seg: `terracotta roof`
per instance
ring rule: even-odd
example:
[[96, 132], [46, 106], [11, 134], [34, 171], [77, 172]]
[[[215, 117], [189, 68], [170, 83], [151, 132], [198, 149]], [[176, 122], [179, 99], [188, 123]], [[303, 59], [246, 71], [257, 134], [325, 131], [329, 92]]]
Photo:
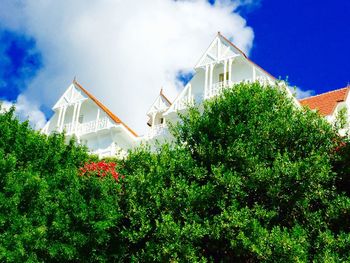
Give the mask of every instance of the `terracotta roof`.
[[92, 100], [111, 118], [115, 123], [121, 124], [135, 136], [138, 137], [138, 135], [129, 127], [115, 115], [104, 105], [95, 97], [89, 92], [84, 88], [74, 79], [73, 82], [74, 86], [75, 85], [81, 90]]
[[336, 90], [330, 91], [325, 93], [310, 97], [299, 100], [302, 106], [307, 106], [311, 109], [314, 110], [314, 109], [318, 110], [321, 115], [326, 116], [331, 115], [339, 102], [345, 101], [347, 97], [350, 86]]

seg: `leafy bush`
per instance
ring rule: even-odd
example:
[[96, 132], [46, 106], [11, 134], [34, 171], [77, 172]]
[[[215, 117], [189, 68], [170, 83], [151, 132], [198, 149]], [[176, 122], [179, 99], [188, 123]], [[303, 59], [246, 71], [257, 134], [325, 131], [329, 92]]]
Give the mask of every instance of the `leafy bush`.
[[263, 87], [256, 83], [237, 85], [198, 107], [194, 107], [181, 117], [181, 123], [173, 128], [175, 143], [161, 145], [155, 153], [146, 148], [138, 148], [122, 160], [113, 159], [101, 161], [87, 155], [86, 149], [76, 146], [74, 141], [64, 145], [64, 136], [57, 134], [47, 137], [30, 129], [27, 123], [19, 123], [13, 116], [13, 109], [0, 116], [0, 261], [15, 262], [29, 261], [34, 262], [160, 262], [341, 262], [350, 260], [350, 206], [349, 175], [350, 145], [347, 139], [340, 138], [331, 126], [314, 112], [298, 108], [286, 94], [275, 87]]
[[339, 161], [335, 149], [340, 138], [328, 123], [314, 112], [297, 108], [293, 101], [284, 93], [274, 87], [262, 87], [257, 83], [238, 85], [228, 90], [221, 96], [204, 103], [203, 107], [193, 108], [181, 118], [181, 124], [174, 128], [176, 142], [174, 147], [164, 145], [156, 154], [142, 149], [131, 153], [125, 163], [122, 173], [126, 175], [126, 219], [128, 226], [124, 234], [129, 241], [132, 255], [139, 261], [185, 261], [266, 262], [345, 261], [350, 260], [350, 245], [349, 224], [350, 200], [348, 194], [338, 187], [334, 164]]
[[64, 145], [64, 136], [57, 134], [47, 137], [34, 131], [29, 127], [27, 122], [21, 123], [14, 118], [13, 109], [8, 112], [0, 115], [0, 262], [46, 262], [108, 261], [117, 256], [119, 243], [117, 237], [120, 230], [118, 222], [121, 216], [118, 206], [121, 188], [112, 177], [108, 178], [88, 177], [78, 176], [78, 168], [89, 159], [85, 148], [77, 147], [72, 140], [68, 145]]

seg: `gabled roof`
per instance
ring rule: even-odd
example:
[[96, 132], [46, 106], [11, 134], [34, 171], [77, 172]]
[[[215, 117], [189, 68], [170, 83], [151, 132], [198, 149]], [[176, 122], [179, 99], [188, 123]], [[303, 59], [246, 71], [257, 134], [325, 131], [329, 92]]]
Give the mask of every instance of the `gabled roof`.
[[161, 89], [159, 95], [153, 103], [147, 113], [147, 115], [149, 115], [155, 112], [163, 111], [167, 109], [171, 106], [172, 103], [170, 101], [163, 93], [163, 89]]
[[87, 99], [87, 98], [74, 84], [74, 80], [73, 82], [59, 99], [53, 107], [52, 109], [54, 110], [60, 107], [70, 105], [83, 100]]
[[78, 88], [84, 93], [101, 108], [115, 123], [120, 124], [121, 124], [135, 136], [138, 137], [138, 135], [129, 127], [115, 115], [104, 105], [95, 97], [78, 83], [76, 80], [73, 80], [73, 84]]
[[318, 110], [319, 113], [324, 116], [332, 115], [338, 103], [341, 102], [345, 101], [348, 95], [349, 90], [350, 86], [347, 86], [347, 87], [331, 91], [325, 93], [310, 97], [299, 100], [300, 104], [308, 107], [312, 110]]
[[172, 104], [170, 100], [165, 96], [163, 92], [163, 87], [160, 91], [160, 95], [170, 106]]
[[253, 65], [257, 67], [262, 71], [268, 75], [274, 80], [276, 80], [276, 78], [260, 66], [256, 64], [256, 63], [249, 59], [249, 57], [240, 49], [224, 36], [219, 32], [218, 31], [218, 36], [225, 40], [225, 41], [233, 47], [246, 59]]
[[[268, 72], [251, 60], [249, 58], [242, 50], [235, 45], [228, 39], [219, 32], [218, 32], [216, 37], [215, 38], [212, 42], [207, 50], [201, 58], [195, 67], [197, 67], [201, 65], [206, 62], [209, 63], [209, 62], [205, 60], [207, 55], [208, 56], [212, 59], [217, 59], [219, 60], [223, 58], [223, 56], [228, 57], [232, 57], [241, 56], [245, 58], [248, 62], [266, 74], [274, 80], [276, 80], [276, 78]], [[226, 50], [222, 51], [220, 55], [219, 52], [218, 44], [215, 43], [220, 41], [221, 40], [223, 44], [224, 43], [226, 47], [230, 45], [233, 49], [230, 53]], [[213, 49], [218, 48], [218, 51], [214, 55], [210, 53], [210, 49]], [[222, 50], [224, 46], [222, 46], [221, 49]]]
[[218, 33], [207, 49], [201, 57], [195, 67], [196, 68], [198, 68], [203, 67], [212, 63], [216, 63], [216, 62], [240, 56], [242, 52], [226, 39], [222, 37], [220, 33]]

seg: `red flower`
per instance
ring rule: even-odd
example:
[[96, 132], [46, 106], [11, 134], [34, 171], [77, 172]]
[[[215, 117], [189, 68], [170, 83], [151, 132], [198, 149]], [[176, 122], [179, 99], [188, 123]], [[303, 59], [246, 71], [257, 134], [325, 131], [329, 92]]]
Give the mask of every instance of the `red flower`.
[[[94, 175], [100, 177], [105, 177], [109, 175], [111, 175], [114, 179], [118, 181], [119, 177], [119, 173], [115, 170], [117, 164], [113, 162], [107, 163], [103, 161], [99, 161], [101, 162], [95, 162], [85, 163], [83, 167], [79, 168], [80, 173], [78, 173], [82, 176], [89, 176]], [[123, 180], [124, 176], [122, 176]]]
[[339, 144], [334, 150], [337, 152], [341, 150], [342, 148], [346, 146], [346, 142], [339, 142]]

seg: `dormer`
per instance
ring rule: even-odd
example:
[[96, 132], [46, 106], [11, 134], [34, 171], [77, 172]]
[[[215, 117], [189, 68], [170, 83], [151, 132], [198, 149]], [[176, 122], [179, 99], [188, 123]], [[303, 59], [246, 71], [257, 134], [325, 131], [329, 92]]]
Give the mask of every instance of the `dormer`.
[[212, 64], [217, 64], [227, 62], [230, 60], [232, 60], [237, 57], [242, 56], [246, 57], [246, 55], [239, 49], [235, 46], [227, 39], [218, 32], [218, 34], [217, 35], [208, 48], [199, 60], [200, 61], [196, 64], [195, 69], [204, 68]]
[[60, 132], [65, 131], [67, 136], [72, 136], [74, 135], [79, 138], [113, 130], [123, 130], [128, 141], [133, 141], [138, 135], [124, 123], [94, 96], [80, 85], [75, 79], [53, 107], [55, 114], [50, 119], [42, 130], [43, 133], [48, 134], [55, 132]]
[[75, 82], [74, 80], [73, 82], [64, 93], [61, 97], [52, 108], [54, 111], [60, 108], [69, 106], [81, 101], [87, 100], [88, 98], [81, 90], [76, 87]]
[[151, 106], [147, 113], [148, 118], [149, 116], [149, 120], [147, 123], [148, 126], [153, 127], [157, 125], [165, 124], [164, 123], [163, 113], [168, 110], [171, 105], [171, 103], [169, 99], [163, 94], [163, 89], [161, 89], [159, 95]]

